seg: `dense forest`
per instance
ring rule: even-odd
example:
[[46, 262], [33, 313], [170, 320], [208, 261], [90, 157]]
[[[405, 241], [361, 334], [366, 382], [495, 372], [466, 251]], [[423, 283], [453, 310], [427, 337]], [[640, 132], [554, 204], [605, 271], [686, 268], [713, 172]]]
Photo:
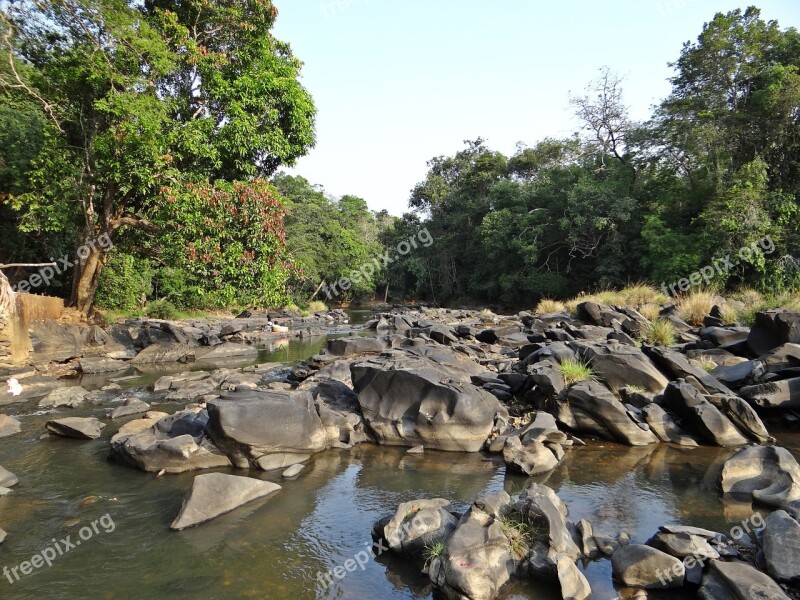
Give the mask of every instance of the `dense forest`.
[[[453, 155], [432, 158], [427, 175], [410, 193], [409, 212], [401, 218], [370, 211], [365, 200], [354, 196], [334, 198], [306, 179], [280, 172], [313, 147], [315, 108], [311, 95], [298, 81], [301, 65], [288, 46], [270, 34], [277, 12], [270, 2], [147, 1], [143, 3], [67, 1], [13, 2], [2, 12], [0, 64], [0, 263], [40, 262], [74, 256], [75, 267], [54, 277], [51, 286], [33, 291], [64, 295], [85, 312], [93, 305], [131, 312], [156, 301], [183, 308], [301, 305], [312, 299], [418, 301], [446, 304], [478, 302], [525, 307], [544, 297], [556, 298], [641, 281], [668, 285], [706, 268], [703, 284], [722, 288], [746, 285], [771, 291], [800, 288], [800, 32], [762, 19], [757, 7], [713, 16], [696, 39], [677, 50], [671, 91], [645, 123], [629, 119], [622, 79], [605, 67], [582, 95], [568, 98], [582, 127], [572, 137], [519, 145], [513, 157], [493, 150], [483, 139], [470, 140]], [[379, 266], [370, 278], [359, 277], [333, 299], [320, 290], [372, 262]], [[397, 254], [396, 249], [423, 230], [434, 242]], [[107, 248], [87, 243], [105, 233], [114, 243]], [[30, 269], [9, 270], [16, 283], [30, 276]]]

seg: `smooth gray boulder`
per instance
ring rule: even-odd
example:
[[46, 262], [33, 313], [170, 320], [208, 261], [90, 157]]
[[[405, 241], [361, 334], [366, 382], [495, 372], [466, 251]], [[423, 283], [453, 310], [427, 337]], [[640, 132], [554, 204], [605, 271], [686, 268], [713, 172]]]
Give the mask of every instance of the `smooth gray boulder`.
[[696, 440], [686, 432], [679, 427], [671, 415], [667, 413], [658, 404], [652, 403], [641, 409], [647, 423], [655, 434], [662, 442], [669, 443], [673, 443], [690, 447], [695, 447], [699, 445]]
[[301, 464], [294, 464], [281, 473], [281, 477], [287, 479], [296, 477], [305, 469], [305, 465]]
[[685, 569], [684, 564], [677, 558], [650, 546], [634, 544], [617, 548], [612, 557], [612, 570], [615, 579], [628, 586], [649, 589], [665, 589], [682, 587], [684, 583]]
[[701, 600], [790, 600], [789, 597], [773, 579], [746, 563], [738, 561], [725, 562], [719, 561], [711, 561], [707, 571], [702, 580], [702, 584], [697, 594], [697, 598]]
[[101, 436], [101, 431], [106, 425], [96, 418], [78, 417], [67, 417], [65, 418], [47, 421], [45, 427], [51, 433], [64, 437], [69, 437], [79, 439], [95, 439]]
[[420, 445], [433, 450], [478, 452], [491, 432], [498, 415], [507, 416], [507, 411], [491, 393], [473, 386], [463, 374], [428, 357], [402, 354], [398, 356], [378, 358], [353, 364], [351, 368], [353, 383], [366, 424], [379, 444], [414, 447]]
[[784, 448], [773, 446], [751, 446], [740, 450], [724, 463], [719, 480], [721, 491], [725, 494], [742, 497], [774, 507], [781, 508], [794, 501], [800, 500], [800, 466], [791, 453]]
[[115, 408], [109, 414], [110, 419], [117, 419], [139, 414], [145, 413], [150, 410], [150, 405], [147, 403], [137, 398], [128, 398], [122, 405]]
[[724, 447], [742, 445], [746, 444], [747, 440], [731, 421], [706, 399], [702, 395], [694, 386], [682, 380], [668, 384], [664, 394], [664, 402], [667, 409], [684, 420], [684, 426], [689, 427], [704, 440], [712, 444]]
[[783, 344], [790, 343], [800, 343], [800, 312], [786, 309], [778, 309], [769, 311], [756, 313], [754, 324], [751, 329], [747, 341], [749, 346], [756, 355], [762, 355]]
[[195, 348], [182, 343], [174, 342], [161, 342], [150, 345], [137, 354], [130, 362], [132, 365], [143, 365], [163, 363], [168, 363], [185, 362], [194, 360], [195, 356]]
[[743, 387], [739, 392], [743, 398], [756, 407], [770, 409], [795, 409], [800, 408], [800, 377], [796, 377], [791, 379], [769, 382], [756, 385]]
[[424, 558], [425, 551], [435, 543], [446, 540], [456, 528], [458, 520], [452, 513], [453, 508], [448, 500], [440, 498], [433, 499], [421, 499], [400, 504], [395, 512], [382, 528], [382, 536], [390, 549], [396, 553], [417, 558]]
[[617, 343], [609, 344], [589, 344], [574, 342], [573, 346], [582, 360], [587, 361], [598, 377], [611, 387], [619, 388], [633, 385], [652, 392], [661, 392], [669, 382], [644, 353], [637, 348]]
[[721, 412], [746, 436], [752, 440], [760, 444], [766, 443], [774, 440], [770, 435], [761, 419], [754, 409], [744, 400], [737, 396], [723, 396], [721, 397], [710, 397], [709, 400], [720, 408]]
[[643, 346], [642, 350], [660, 369], [669, 375], [671, 380], [694, 378], [709, 394], [722, 394], [733, 395], [732, 391], [711, 374], [691, 364], [685, 356], [669, 348], [661, 346]]
[[562, 554], [558, 554], [556, 560], [557, 574], [563, 600], [587, 600], [592, 597], [592, 590], [586, 578], [578, 568], [574, 560]]
[[277, 484], [247, 477], [218, 473], [210, 473], [196, 476], [194, 480], [190, 491], [184, 500], [179, 513], [170, 526], [170, 530], [180, 530], [204, 523], [221, 515], [230, 512], [243, 505], [256, 500], [266, 498], [275, 494], [282, 488]]
[[360, 337], [347, 337], [330, 340], [328, 341], [326, 347], [329, 354], [340, 357], [345, 357], [364, 354], [380, 354], [385, 349], [385, 345], [378, 338]]
[[312, 454], [328, 448], [328, 438], [310, 392], [269, 392], [240, 392], [224, 394], [221, 399], [208, 402], [209, 421], [206, 429], [209, 436], [221, 451], [227, 455], [235, 466], [242, 468], [257, 466], [259, 459], [267, 455], [291, 453], [300, 454]]
[[205, 430], [208, 420], [208, 413], [204, 410], [182, 410], [170, 416], [160, 413], [131, 421], [122, 426], [111, 439], [110, 456], [124, 463], [149, 472], [179, 473], [191, 470], [230, 466], [232, 462], [206, 437]]
[[545, 473], [552, 470], [558, 465], [559, 461], [553, 452], [543, 444], [534, 439], [523, 445], [519, 437], [513, 436], [506, 440], [503, 450], [503, 458], [509, 471], [520, 473], [529, 476]]
[[117, 372], [127, 369], [129, 365], [126, 361], [103, 357], [90, 357], [88, 358], [81, 358], [78, 362], [80, 370], [85, 374], [99, 374]]
[[652, 431], [643, 429], [629, 416], [626, 408], [603, 384], [593, 381], [585, 381], [572, 385], [567, 392], [567, 403], [563, 404], [564, 411], [555, 416], [565, 425], [579, 432], [585, 432], [633, 446], [654, 444], [659, 441]]
[[784, 510], [779, 510], [772, 513], [766, 518], [764, 530], [760, 533], [760, 537], [768, 574], [780, 582], [795, 583], [800, 582], [800, 524]]

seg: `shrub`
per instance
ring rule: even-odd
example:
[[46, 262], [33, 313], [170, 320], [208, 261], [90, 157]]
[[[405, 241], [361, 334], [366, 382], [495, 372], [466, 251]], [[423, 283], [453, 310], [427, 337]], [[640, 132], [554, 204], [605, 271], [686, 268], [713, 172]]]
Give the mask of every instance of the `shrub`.
[[130, 254], [120, 253], [112, 253], [111, 258], [102, 272], [95, 299], [98, 306], [102, 308], [124, 311], [131, 311], [141, 306], [141, 298], [150, 296], [153, 290], [152, 286], [154, 273], [149, 261]]
[[311, 313], [324, 312], [329, 311], [328, 306], [324, 302], [316, 300], [309, 303], [308, 309]]
[[649, 343], [656, 345], [669, 346], [675, 343], [675, 329], [673, 325], [669, 320], [657, 318], [650, 322], [642, 331], [643, 339]]
[[537, 314], [544, 314], [559, 313], [566, 310], [565, 304], [559, 301], [548, 299], [542, 299], [536, 307], [534, 312]]
[[678, 306], [678, 311], [681, 318], [691, 325], [699, 326], [703, 324], [704, 318], [709, 315], [710, 311], [716, 303], [717, 297], [712, 292], [704, 291], [694, 291], [680, 299]]
[[145, 314], [147, 317], [166, 320], [171, 320], [178, 319], [180, 315], [176, 307], [167, 300], [161, 299], [151, 303], [146, 307]]
[[593, 370], [590, 366], [588, 362], [584, 362], [577, 359], [565, 359], [559, 367], [566, 385], [571, 385], [583, 381], [596, 380], [596, 376]]

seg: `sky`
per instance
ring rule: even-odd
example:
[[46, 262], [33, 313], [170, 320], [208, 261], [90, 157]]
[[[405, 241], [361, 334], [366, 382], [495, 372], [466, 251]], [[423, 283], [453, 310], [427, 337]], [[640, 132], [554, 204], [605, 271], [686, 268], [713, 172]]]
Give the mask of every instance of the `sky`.
[[[352, 194], [364, 198], [372, 210], [399, 215], [406, 211], [411, 188], [426, 177], [427, 161], [436, 156], [451, 155], [463, 148], [463, 141], [483, 137], [491, 148], [512, 156], [520, 142], [530, 146], [545, 137], [568, 137], [580, 127], [569, 103], [570, 95], [580, 95], [605, 65], [624, 78], [625, 101], [634, 120], [649, 118], [652, 107], [670, 92], [671, 67], [686, 41], [694, 41], [714, 14], [748, 6], [732, 0], [617, 0], [613, 2], [518, 0], [273, 0], [280, 11], [274, 35], [290, 43], [296, 56], [304, 62], [301, 81], [317, 104], [316, 146], [288, 172], [303, 176], [333, 196]], [[764, 20], [777, 20], [782, 27], [800, 27], [799, 0], [758, 0]]]

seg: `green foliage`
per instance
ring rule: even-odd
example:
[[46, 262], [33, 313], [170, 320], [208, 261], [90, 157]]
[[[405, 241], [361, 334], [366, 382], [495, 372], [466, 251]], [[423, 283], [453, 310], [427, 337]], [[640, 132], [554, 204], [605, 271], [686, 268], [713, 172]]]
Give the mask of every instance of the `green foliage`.
[[596, 379], [596, 375], [588, 362], [585, 362], [578, 359], [566, 359], [560, 363], [559, 367], [566, 385], [569, 386], [582, 381], [592, 381]]
[[157, 300], [148, 305], [145, 310], [145, 315], [151, 318], [167, 320], [174, 320], [180, 318], [180, 314], [176, 307], [167, 300]]
[[142, 298], [148, 299], [153, 291], [153, 271], [148, 260], [139, 258], [133, 255], [122, 253], [113, 253], [102, 274], [96, 297], [97, 305], [103, 308], [124, 311], [132, 311], [142, 306]]

